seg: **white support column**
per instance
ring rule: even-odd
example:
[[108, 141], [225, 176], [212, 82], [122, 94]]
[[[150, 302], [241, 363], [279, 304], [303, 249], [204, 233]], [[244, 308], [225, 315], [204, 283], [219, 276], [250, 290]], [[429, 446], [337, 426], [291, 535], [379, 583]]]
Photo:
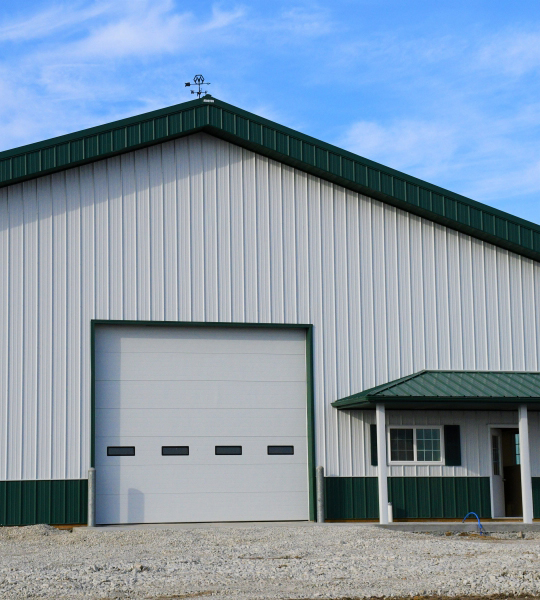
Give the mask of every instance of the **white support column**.
[[530, 459], [529, 434], [527, 405], [520, 405], [518, 412], [520, 450], [521, 476], [522, 495], [523, 513], [523, 522], [531, 524], [533, 520], [533, 506], [532, 485]]
[[382, 524], [388, 524], [388, 493], [387, 470], [387, 454], [386, 431], [385, 408], [384, 404], [376, 404], [376, 421], [377, 443], [377, 464], [379, 501], [379, 522]]

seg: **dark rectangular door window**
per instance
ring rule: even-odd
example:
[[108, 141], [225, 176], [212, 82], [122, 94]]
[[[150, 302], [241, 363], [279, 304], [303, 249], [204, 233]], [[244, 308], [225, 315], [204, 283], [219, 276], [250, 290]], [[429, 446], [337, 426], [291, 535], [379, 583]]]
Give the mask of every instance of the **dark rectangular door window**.
[[286, 445], [281, 445], [279, 446], [268, 446], [267, 451], [268, 455], [294, 455], [294, 446]]
[[107, 447], [107, 456], [135, 456], [135, 446], [124, 446], [122, 447]]
[[242, 455], [242, 446], [216, 446], [215, 449], [215, 455]]
[[162, 456], [184, 456], [189, 455], [189, 446], [162, 446]]

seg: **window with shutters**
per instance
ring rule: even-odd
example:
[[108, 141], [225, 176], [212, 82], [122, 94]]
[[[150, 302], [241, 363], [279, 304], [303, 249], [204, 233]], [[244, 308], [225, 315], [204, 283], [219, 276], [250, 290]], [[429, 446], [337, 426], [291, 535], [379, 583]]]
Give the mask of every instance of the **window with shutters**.
[[443, 436], [442, 427], [410, 426], [401, 426], [397, 427], [390, 427], [388, 433], [389, 457], [389, 462], [394, 464], [398, 463], [407, 464], [442, 464], [444, 459], [443, 454]]

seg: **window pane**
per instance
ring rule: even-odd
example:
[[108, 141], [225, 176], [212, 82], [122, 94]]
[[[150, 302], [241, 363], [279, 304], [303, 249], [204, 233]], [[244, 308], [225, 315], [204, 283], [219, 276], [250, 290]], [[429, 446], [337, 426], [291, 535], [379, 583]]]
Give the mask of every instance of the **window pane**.
[[515, 435], [515, 459], [516, 457], [515, 463], [516, 465], [520, 465], [520, 442], [519, 433]]
[[416, 429], [417, 445], [417, 461], [436, 462], [441, 461], [440, 429]]
[[413, 433], [413, 429], [390, 429], [391, 461], [414, 461]]

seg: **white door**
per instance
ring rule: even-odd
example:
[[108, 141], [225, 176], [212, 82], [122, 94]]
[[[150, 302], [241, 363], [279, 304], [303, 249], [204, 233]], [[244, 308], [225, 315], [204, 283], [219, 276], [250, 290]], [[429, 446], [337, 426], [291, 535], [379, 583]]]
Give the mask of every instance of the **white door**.
[[493, 518], [505, 517], [505, 507], [504, 484], [503, 472], [502, 453], [502, 437], [500, 429], [491, 429], [491, 453], [492, 473], [493, 511]]
[[97, 523], [205, 522], [210, 521], [309, 520], [308, 496], [306, 342], [304, 330], [290, 329], [97, 325], [96, 329], [95, 360]]

